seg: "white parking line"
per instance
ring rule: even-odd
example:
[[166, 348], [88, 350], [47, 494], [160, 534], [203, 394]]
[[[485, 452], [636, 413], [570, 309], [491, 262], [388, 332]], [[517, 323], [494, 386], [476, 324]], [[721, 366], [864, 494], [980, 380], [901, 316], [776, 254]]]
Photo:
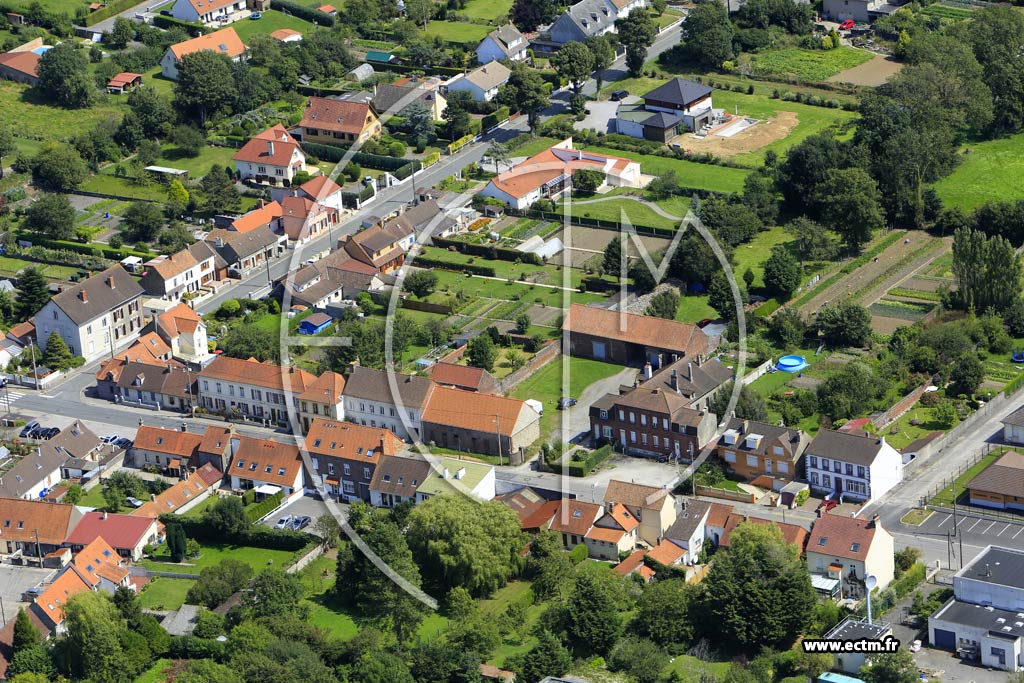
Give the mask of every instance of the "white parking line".
[[1014, 539], [1021, 533], [1024, 532], [1024, 526], [1021, 526], [1017, 533], [1011, 538]]
[[1000, 530], [996, 535], [999, 536], [1008, 529], [1009, 529], [1011, 525], [1008, 522], [1004, 528], [1005, 529]]
[[974, 527], [978, 525], [982, 520], [979, 517], [971, 527], [967, 529], [968, 532], [972, 531]]
[[949, 522], [952, 516], [950, 515], [946, 515], [942, 520], [937, 526], [937, 527], [941, 527], [945, 524]]
[[987, 534], [990, 529], [994, 526], [996, 522], [994, 521], [982, 532], [980, 533], [985, 534]]

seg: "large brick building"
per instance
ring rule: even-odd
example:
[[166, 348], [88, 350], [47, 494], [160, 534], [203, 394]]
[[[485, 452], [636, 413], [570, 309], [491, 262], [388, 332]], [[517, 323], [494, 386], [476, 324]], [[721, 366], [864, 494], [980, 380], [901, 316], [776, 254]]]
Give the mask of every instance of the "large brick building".
[[674, 392], [639, 387], [623, 395], [607, 394], [590, 406], [591, 433], [595, 440], [605, 440], [613, 443], [623, 452], [634, 455], [691, 459], [708, 443], [713, 439], [717, 420], [713, 413], [690, 408], [688, 399]]

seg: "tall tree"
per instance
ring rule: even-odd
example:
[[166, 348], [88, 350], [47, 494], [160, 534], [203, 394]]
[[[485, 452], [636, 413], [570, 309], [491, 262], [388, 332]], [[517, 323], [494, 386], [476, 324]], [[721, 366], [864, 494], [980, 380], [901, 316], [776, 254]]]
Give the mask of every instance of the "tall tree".
[[453, 141], [460, 139], [470, 132], [470, 117], [464, 100], [456, 98], [451, 98], [446, 106], [442, 116], [447, 125], [447, 133], [449, 138]]
[[134, 202], [126, 210], [123, 217], [123, 224], [128, 233], [130, 239], [135, 242], [140, 241], [150, 242], [157, 239], [165, 224], [163, 213], [157, 204], [150, 202]]
[[178, 71], [179, 75], [175, 88], [175, 103], [178, 109], [185, 118], [203, 124], [208, 120], [230, 110], [238, 95], [233, 75], [232, 63], [226, 55], [211, 51], [204, 50], [185, 55], [179, 62]]
[[71, 41], [60, 43], [45, 52], [40, 58], [36, 69], [39, 80], [39, 88], [59, 105], [72, 108], [82, 108], [91, 106], [97, 98], [97, 90], [88, 71], [89, 63], [86, 51], [79, 48]]
[[87, 166], [77, 150], [72, 146], [65, 144], [53, 142], [48, 142], [43, 145], [38, 155], [34, 158], [33, 167], [33, 175], [39, 183], [53, 190], [61, 192], [71, 192], [84, 180], [88, 172]]
[[549, 630], [542, 630], [538, 635], [538, 641], [536, 645], [522, 656], [513, 666], [517, 679], [528, 682], [539, 681], [548, 676], [561, 676], [567, 673], [572, 663], [572, 657], [563, 644]]
[[299, 574], [289, 573], [279, 569], [265, 569], [256, 576], [250, 588], [243, 596], [243, 607], [256, 618], [265, 617], [281, 618], [295, 611], [304, 595], [304, 588]]
[[899, 650], [894, 653], [876, 655], [869, 657], [869, 665], [862, 668], [860, 674], [866, 683], [913, 683], [919, 679], [918, 667], [911, 653], [906, 650]]
[[512, 71], [506, 84], [499, 89], [497, 100], [513, 109], [527, 115], [531, 132], [535, 132], [538, 124], [541, 110], [550, 105], [550, 100], [542, 77], [537, 71], [517, 62], [512, 67]]
[[42, 358], [42, 363], [53, 370], [64, 370], [69, 369], [75, 366], [75, 357], [62, 337], [56, 331], [52, 331], [47, 339], [46, 348]]
[[815, 189], [814, 197], [823, 223], [838, 233], [847, 247], [854, 253], [858, 253], [862, 245], [870, 240], [873, 232], [883, 227], [884, 221], [880, 203], [880, 195], [877, 183], [868, 173], [859, 168], [833, 169], [826, 172], [822, 181]]
[[556, 17], [560, 6], [553, 0], [514, 0], [510, 13], [510, 19], [522, 32], [531, 32], [536, 30], [538, 26], [548, 24]]
[[495, 173], [500, 173], [500, 165], [508, 165], [511, 155], [508, 146], [498, 142], [492, 142], [488, 150], [488, 154], [495, 166]]
[[652, 297], [644, 315], [671, 320], [674, 320], [677, 312], [680, 301], [680, 296], [674, 289], [666, 289]]
[[[816, 601], [809, 574], [797, 547], [785, 542], [776, 526], [745, 523], [738, 526], [731, 536], [729, 553], [716, 558], [703, 584], [702, 611], [705, 615], [701, 622], [704, 632], [726, 647], [749, 652], [765, 647], [775, 648], [790, 643], [803, 632]], [[783, 604], [788, 606], [784, 611], [777, 608]]]
[[992, 309], [1001, 312], [1010, 308], [1019, 296], [1021, 272], [1021, 264], [1012, 245], [1005, 239], [999, 236], [987, 237], [982, 233], [969, 229], [956, 230], [953, 245], [953, 273], [958, 285], [957, 295], [964, 308], [982, 311]]
[[778, 247], [773, 250], [771, 255], [764, 264], [764, 279], [766, 290], [782, 299], [788, 299], [800, 284], [801, 276], [800, 264], [792, 253], [786, 247]]
[[75, 211], [67, 195], [54, 193], [44, 195], [31, 205], [26, 213], [26, 227], [32, 231], [54, 239], [65, 240], [72, 238], [75, 233]]
[[47, 281], [39, 267], [29, 267], [22, 271], [19, 278], [17, 289], [18, 293], [17, 304], [19, 317], [24, 320], [31, 318], [50, 300]]
[[98, 683], [124, 683], [132, 678], [127, 657], [119, 637], [123, 630], [119, 615], [111, 600], [102, 592], [85, 591], [72, 596], [64, 605], [66, 634], [59, 648], [67, 662], [67, 672], [77, 678], [87, 678]]
[[226, 172], [224, 168], [215, 164], [200, 182], [199, 187], [200, 202], [203, 208], [218, 212], [226, 212], [238, 210], [241, 205], [241, 197], [233, 182]]
[[646, 637], [663, 646], [677, 645], [685, 645], [692, 642], [696, 620], [694, 613], [699, 590], [682, 579], [670, 579], [657, 582], [646, 587], [638, 602], [638, 610], [633, 623], [639, 634]]
[[717, 68], [733, 57], [732, 41], [734, 32], [725, 5], [719, 2], [701, 2], [688, 14], [682, 25], [682, 43], [687, 58], [692, 62], [708, 68]]
[[622, 267], [622, 242], [623, 236], [620, 232], [615, 232], [613, 237], [605, 247], [603, 254], [602, 266], [605, 274], [613, 275], [617, 278], [621, 277]]
[[[737, 418], [764, 422], [768, 420], [768, 412], [766, 403], [762, 397], [746, 385], [742, 385], [736, 405], [733, 409]], [[709, 410], [721, 419], [726, 417], [727, 408], [732, 396], [734, 382], [730, 381], [723, 385], [713, 394], [709, 404]]]
[[41, 641], [39, 634], [24, 608], [19, 608], [15, 622], [12, 645], [12, 652], [15, 654], [24, 649], [31, 647], [40, 643]]
[[400, 112], [404, 118], [403, 129], [416, 146], [425, 145], [434, 131], [433, 113], [419, 102], [415, 102]]
[[521, 570], [523, 539], [515, 514], [506, 506], [492, 502], [479, 503], [470, 497], [454, 492], [450, 495], [435, 496], [417, 506], [409, 516], [407, 536], [409, 547], [419, 559], [425, 581], [446, 591], [456, 586], [466, 587], [473, 595], [486, 595], [503, 586], [509, 578]]
[[104, 44], [116, 50], [124, 49], [135, 37], [135, 32], [133, 24], [130, 20], [124, 17], [116, 17], [112, 28], [104, 37]]
[[824, 306], [816, 314], [815, 321], [821, 332], [825, 341], [833, 346], [864, 346], [870, 337], [871, 331], [870, 324], [871, 316], [864, 307], [850, 301], [842, 301]]
[[619, 41], [627, 49], [627, 68], [631, 77], [639, 76], [649, 48], [657, 35], [657, 26], [649, 12], [645, 11], [631, 12], [623, 19], [617, 21], [617, 29]]
[[576, 94], [581, 94], [583, 86], [590, 77], [594, 67], [594, 55], [584, 43], [572, 41], [562, 46], [551, 59], [552, 65], [560, 77], [567, 80], [572, 91]]
[[785, 231], [794, 238], [802, 269], [808, 261], [826, 260], [835, 256], [836, 246], [832, 237], [825, 228], [811, 219], [802, 216], [794, 219], [785, 225]]
[[611, 66], [615, 59], [615, 51], [613, 41], [613, 34], [606, 34], [601, 36], [592, 36], [586, 40], [586, 44], [593, 56], [594, 60], [593, 68], [596, 85], [596, 92], [599, 94], [603, 84], [604, 71]]
[[993, 127], [996, 132], [1017, 132], [1024, 126], [1024, 81], [1019, 77], [1024, 71], [1024, 17], [1010, 7], [993, 5], [973, 15], [967, 33], [976, 58], [982, 68], [983, 78], [991, 91], [994, 114]]
[[494, 344], [489, 335], [485, 334], [481, 334], [469, 341], [467, 355], [468, 362], [471, 366], [482, 368], [488, 372], [493, 371], [494, 365], [497, 358], [497, 351]]
[[604, 655], [608, 654], [622, 632], [623, 626], [622, 618], [613, 596], [602, 582], [598, 581], [592, 573], [581, 573], [576, 579], [573, 589], [568, 598], [566, 606], [566, 629], [569, 642], [577, 652]]

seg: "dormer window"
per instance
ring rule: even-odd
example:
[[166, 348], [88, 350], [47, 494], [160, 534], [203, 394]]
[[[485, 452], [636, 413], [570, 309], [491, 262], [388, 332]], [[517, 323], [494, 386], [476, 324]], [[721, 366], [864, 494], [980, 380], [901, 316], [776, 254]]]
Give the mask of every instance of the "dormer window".
[[258, 465], [258, 463], [254, 462], [250, 464], [250, 471], [254, 471], [257, 469]]
[[244, 460], [240, 460], [235, 467], [242, 468], [245, 466], [245, 462]]

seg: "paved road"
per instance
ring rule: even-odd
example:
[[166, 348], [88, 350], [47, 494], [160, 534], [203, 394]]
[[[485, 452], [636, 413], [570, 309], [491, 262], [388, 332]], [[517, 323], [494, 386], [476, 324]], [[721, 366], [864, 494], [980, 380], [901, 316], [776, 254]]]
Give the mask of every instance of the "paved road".
[[173, 0], [148, 0], [118, 14], [89, 27], [90, 30], [100, 33], [106, 32], [112, 30], [116, 17], [124, 17], [133, 20], [136, 14], [143, 13], [150, 11], [158, 11], [161, 7], [165, 8], [169, 7]]

